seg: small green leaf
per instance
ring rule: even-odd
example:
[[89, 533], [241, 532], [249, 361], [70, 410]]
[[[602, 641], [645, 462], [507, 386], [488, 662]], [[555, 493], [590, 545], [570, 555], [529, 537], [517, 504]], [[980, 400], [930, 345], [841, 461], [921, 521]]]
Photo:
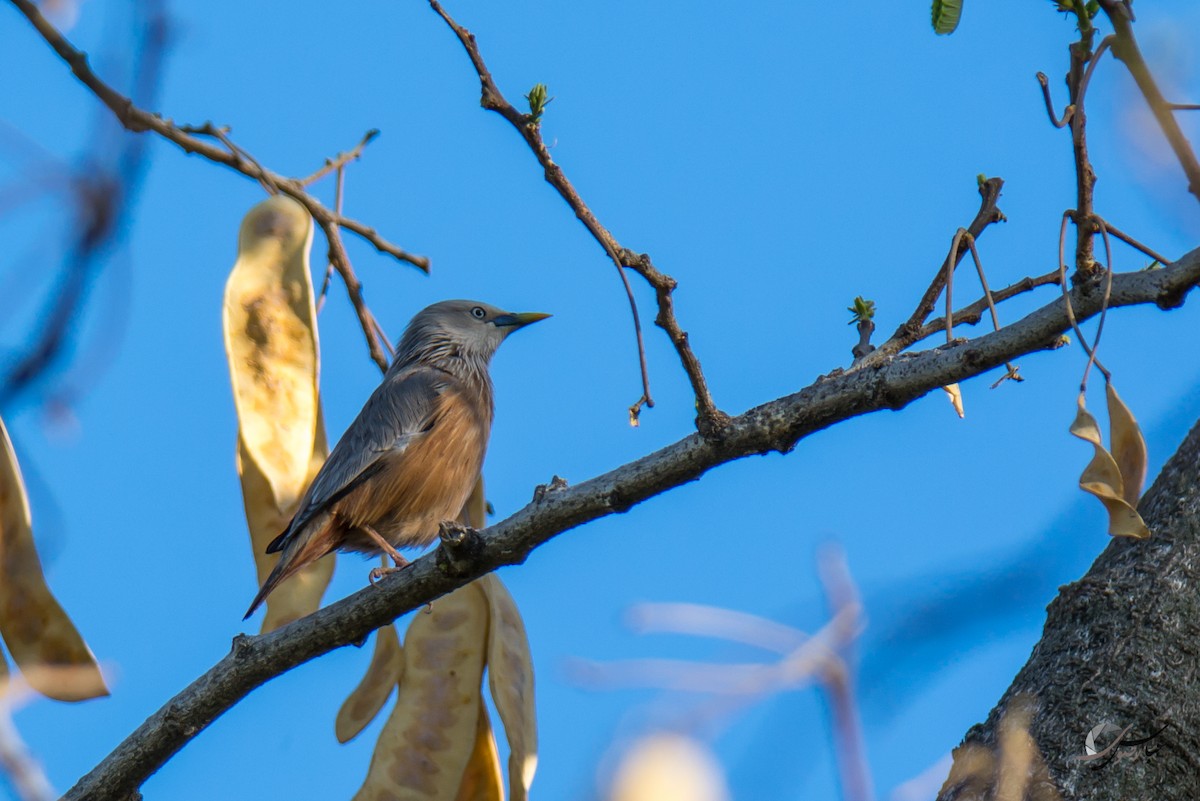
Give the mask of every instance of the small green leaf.
[[535, 124], [539, 123], [546, 107], [554, 98], [548, 95], [548, 90], [545, 84], [537, 83], [533, 87], [525, 97], [529, 104], [530, 112], [530, 122]]
[[1086, 5], [1086, 12], [1089, 18], [1094, 18], [1098, 12], [1100, 7], [1098, 0], [1091, 0]]
[[865, 299], [861, 296], [857, 296], [854, 300], [853, 305], [847, 308], [853, 315], [848, 324], [852, 325], [859, 322], [872, 320], [875, 313], [875, 302], [870, 300]]
[[961, 14], [962, 0], [933, 0], [932, 7], [932, 25], [936, 34], [947, 35], [953, 32], [958, 26]]

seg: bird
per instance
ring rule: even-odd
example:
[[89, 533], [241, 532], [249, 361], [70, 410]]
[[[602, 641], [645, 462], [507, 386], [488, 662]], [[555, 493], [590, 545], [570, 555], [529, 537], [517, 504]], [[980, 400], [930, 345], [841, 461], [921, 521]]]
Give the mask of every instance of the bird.
[[394, 361], [304, 493], [287, 528], [267, 546], [266, 553], [282, 553], [279, 560], [259, 590], [244, 618], [248, 618], [280, 583], [307, 565], [336, 550], [389, 555], [396, 567], [372, 571], [372, 579], [408, 564], [396, 549], [406, 547], [424, 547], [437, 538], [441, 523], [456, 519], [480, 475], [494, 414], [493, 388], [488, 367], [496, 349], [512, 332], [552, 315], [537, 312], [511, 313], [479, 301], [447, 300], [430, 305], [413, 316], [399, 342]]

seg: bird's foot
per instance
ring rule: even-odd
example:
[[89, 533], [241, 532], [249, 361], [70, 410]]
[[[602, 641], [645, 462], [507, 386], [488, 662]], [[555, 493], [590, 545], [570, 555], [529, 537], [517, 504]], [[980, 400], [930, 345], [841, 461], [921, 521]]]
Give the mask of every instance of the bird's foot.
[[395, 563], [395, 567], [375, 567], [368, 573], [369, 582], [373, 585], [385, 576], [392, 573], [398, 572], [409, 566], [410, 563], [402, 557], [392, 556]]

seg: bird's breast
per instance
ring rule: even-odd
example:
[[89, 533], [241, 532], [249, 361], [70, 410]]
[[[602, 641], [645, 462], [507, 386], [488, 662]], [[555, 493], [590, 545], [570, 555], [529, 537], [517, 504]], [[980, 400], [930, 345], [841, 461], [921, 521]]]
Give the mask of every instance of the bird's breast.
[[482, 468], [490, 427], [490, 416], [480, 403], [472, 403], [468, 393], [452, 389], [443, 394], [426, 432], [410, 441], [405, 448], [382, 457], [380, 469], [336, 505], [335, 513], [349, 531], [344, 548], [378, 553], [368, 537], [353, 530], [356, 526], [369, 525], [396, 547], [424, 546], [436, 539], [439, 522], [456, 518], [474, 486]]

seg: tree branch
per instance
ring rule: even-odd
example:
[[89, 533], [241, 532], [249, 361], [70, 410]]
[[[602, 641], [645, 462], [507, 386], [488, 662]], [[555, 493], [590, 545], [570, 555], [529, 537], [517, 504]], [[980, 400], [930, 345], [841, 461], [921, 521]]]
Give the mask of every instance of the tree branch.
[[655, 289], [658, 312], [655, 323], [667, 333], [678, 354], [692, 387], [696, 402], [698, 431], [706, 437], [717, 436], [730, 417], [717, 408], [709, 390], [699, 361], [690, 346], [687, 332], [682, 329], [675, 316], [672, 294], [678, 284], [672, 277], [656, 269], [647, 254], [638, 254], [622, 246], [585, 203], [560, 167], [554, 162], [541, 136], [539, 116], [521, 113], [503, 97], [483, 60], [473, 34], [454, 20], [436, 0], [429, 0], [431, 7], [456, 34], [472, 62], [481, 84], [481, 106], [503, 116], [521, 135], [543, 168], [545, 180], [552, 185], [617, 266], [629, 295], [639, 342], [644, 393], [643, 399], [631, 408], [632, 419], [636, 420], [636, 411], [643, 401], [652, 407], [636, 306], [623, 272], [627, 268], [636, 272]]
[[[191, 739], [257, 686], [319, 655], [362, 639], [372, 630], [500, 566], [521, 563], [536, 548], [561, 533], [595, 519], [624, 511], [651, 497], [698, 478], [717, 465], [756, 454], [791, 451], [801, 439], [817, 431], [869, 412], [901, 408], [938, 387], [967, 379], [1020, 356], [1049, 346], [1069, 325], [1062, 297], [997, 332], [924, 352], [903, 354], [867, 370], [835, 371], [797, 393], [768, 402], [728, 421], [719, 440], [696, 434], [570, 489], [541, 488], [531, 504], [480, 534], [480, 549], [468, 558], [448, 559], [440, 549], [413, 562], [410, 567], [292, 624], [263, 636], [236, 636], [230, 653], [155, 713], [64, 796], [70, 801], [120, 799], [129, 795]], [[1110, 307], [1152, 303], [1166, 310], [1181, 305], [1189, 291], [1200, 283], [1200, 250], [1194, 250], [1166, 269], [1113, 275]], [[1077, 320], [1098, 314], [1103, 297], [1095, 281], [1084, 281], [1069, 293]]]
[[1200, 201], [1200, 162], [1174, 116], [1172, 104], [1166, 101], [1141, 53], [1132, 29], [1131, 13], [1127, 4], [1121, 0], [1098, 0], [1114, 28], [1116, 38], [1112, 46], [1113, 55], [1127, 67], [1148, 104], [1187, 177], [1189, 191]]
[[[261, 166], [257, 160], [228, 140], [227, 131], [208, 122], [201, 126], [179, 126], [170, 120], [141, 109], [98, 77], [89, 65], [87, 55], [73, 46], [42, 14], [32, 0], [10, 0], [70, 68], [77, 78], [108, 107], [127, 130], [137, 133], [153, 132], [184, 150], [228, 167], [274, 191], [282, 192], [302, 204], [325, 234], [329, 243], [330, 260], [346, 284], [353, 305], [359, 317], [372, 358], [386, 370], [386, 363], [357, 279], [341, 241], [338, 229], [344, 228], [359, 236], [381, 252], [428, 272], [429, 260], [425, 257], [411, 254], [380, 236], [373, 228], [332, 211], [305, 190], [304, 183], [313, 180], [313, 175], [303, 181], [276, 173]], [[345, 157], [356, 157], [371, 137], [370, 132], [358, 147]], [[204, 137], [216, 139], [223, 147], [206, 141]]]

